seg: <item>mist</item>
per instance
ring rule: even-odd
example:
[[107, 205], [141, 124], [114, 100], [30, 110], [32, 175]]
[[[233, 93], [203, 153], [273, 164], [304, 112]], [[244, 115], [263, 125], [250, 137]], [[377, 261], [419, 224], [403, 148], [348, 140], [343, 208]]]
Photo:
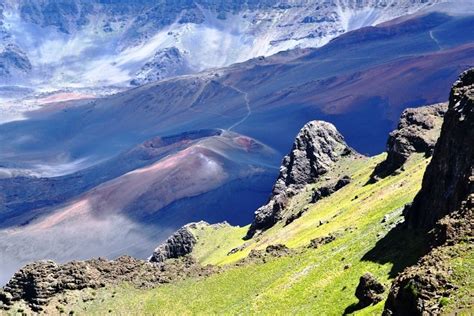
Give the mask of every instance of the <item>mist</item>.
[[39, 260], [52, 260], [59, 263], [75, 260], [80, 260], [98, 257], [113, 259], [125, 254], [145, 259], [151, 255], [155, 247], [175, 230], [163, 227], [151, 226], [135, 223], [120, 215], [114, 215], [101, 218], [80, 219], [81, 223], [73, 222], [49, 228], [48, 230], [17, 229], [0, 231], [0, 286], [6, 284], [13, 274], [26, 264]]

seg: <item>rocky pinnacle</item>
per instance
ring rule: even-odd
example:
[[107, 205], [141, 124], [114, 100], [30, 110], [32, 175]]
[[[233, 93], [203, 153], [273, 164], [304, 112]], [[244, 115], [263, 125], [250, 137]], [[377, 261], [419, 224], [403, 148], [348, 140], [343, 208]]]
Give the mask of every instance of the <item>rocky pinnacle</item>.
[[287, 205], [288, 201], [292, 196], [306, 185], [314, 182], [321, 176], [329, 172], [334, 165], [341, 157], [355, 153], [345, 142], [343, 137], [332, 124], [322, 121], [311, 121], [304, 126], [297, 135], [290, 153], [283, 159], [279, 175], [273, 189], [268, 203], [257, 210], [254, 219], [248, 232], [246, 238], [252, 238], [256, 232], [268, 229], [281, 219], [281, 213]]

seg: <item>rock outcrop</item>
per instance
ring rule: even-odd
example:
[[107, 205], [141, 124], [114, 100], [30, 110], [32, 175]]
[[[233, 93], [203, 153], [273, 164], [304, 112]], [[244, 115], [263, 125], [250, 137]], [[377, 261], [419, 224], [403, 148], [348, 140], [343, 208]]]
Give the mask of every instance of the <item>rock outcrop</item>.
[[358, 285], [356, 289], [355, 295], [359, 300], [359, 307], [366, 307], [370, 305], [376, 304], [383, 300], [382, 294], [386, 291], [384, 287], [371, 273], [366, 273], [361, 277]]
[[190, 225], [194, 224], [189, 224], [184, 226], [178, 230], [167, 239], [164, 243], [160, 245], [155, 249], [153, 254], [148, 261], [153, 262], [163, 262], [168, 259], [182, 257], [186, 255], [191, 253], [197, 241], [190, 229]]
[[474, 68], [461, 75], [460, 79], [455, 83], [451, 92], [448, 111], [446, 113], [440, 136], [433, 153], [433, 157], [425, 172], [422, 187], [411, 206], [407, 207], [405, 214], [407, 227], [423, 233], [430, 231], [431, 243], [434, 249], [420, 260], [417, 265], [408, 268], [396, 277], [392, 285], [385, 307], [384, 315], [436, 315], [440, 313], [440, 298], [448, 296], [453, 287], [447, 282], [451, 269], [448, 264], [450, 256], [458, 255], [453, 251], [445, 251], [449, 245], [455, 245], [461, 241], [472, 240], [474, 224], [474, 107]]
[[271, 227], [281, 219], [282, 212], [287, 205], [289, 199], [293, 196], [306, 185], [313, 183], [320, 177], [330, 171], [338, 160], [342, 157], [350, 155], [355, 153], [345, 142], [343, 137], [332, 124], [322, 121], [311, 121], [304, 126], [298, 134], [296, 138], [291, 151], [288, 155], [284, 157], [278, 178], [273, 188], [271, 196], [268, 203], [257, 210], [254, 219], [248, 232], [246, 238], [252, 238], [258, 231], [262, 231]]
[[242, 259], [235, 264], [236, 266], [240, 266], [248, 264], [258, 264], [265, 263], [274, 258], [278, 258], [288, 256], [294, 254], [295, 252], [294, 250], [290, 249], [285, 245], [281, 244], [276, 244], [274, 245], [269, 245], [264, 249], [252, 249], [247, 257]]
[[427, 167], [420, 192], [416, 196], [412, 205], [406, 212], [406, 220], [409, 226], [419, 229], [431, 229], [439, 219], [452, 212], [460, 209], [462, 203], [467, 199], [468, 195], [474, 193], [474, 75], [474, 68], [463, 74], [453, 87], [450, 97], [449, 108], [446, 114], [439, 139], [436, 145], [431, 163]]
[[87, 288], [98, 288], [110, 285], [114, 285], [126, 282], [139, 287], [149, 287], [190, 277], [206, 276], [216, 271], [214, 267], [209, 266], [203, 267], [196, 263], [192, 258], [188, 257], [162, 263], [152, 263], [126, 256], [111, 261], [104, 259], [95, 259], [84, 261], [75, 261], [64, 264], [58, 264], [52, 261], [41, 261], [30, 264], [18, 271], [0, 292], [0, 307], [7, 309], [15, 302], [22, 300], [28, 304], [33, 311], [40, 311], [56, 295], [69, 290], [79, 290]]
[[324, 186], [317, 189], [313, 192], [311, 203], [315, 203], [325, 197], [327, 197], [349, 184], [352, 180], [349, 176], [344, 176], [335, 183], [330, 185]]
[[371, 182], [375, 182], [380, 178], [384, 178], [392, 174], [397, 170], [402, 167], [409, 157], [414, 153], [424, 153], [427, 157], [431, 156], [440, 133], [444, 114], [447, 109], [447, 102], [434, 105], [406, 109], [402, 114], [397, 129], [390, 133], [387, 143], [387, 158], [381, 164], [377, 165], [371, 177]]
[[194, 232], [199, 229], [203, 229], [207, 228], [218, 229], [225, 227], [230, 227], [229, 223], [225, 221], [220, 223], [210, 224], [204, 221], [189, 223], [179, 229], [175, 232], [164, 242], [157, 247], [152, 255], [149, 259], [150, 262], [163, 262], [169, 259], [174, 259], [186, 256], [191, 255], [198, 240]]
[[[451, 281], [451, 277], [453, 270], [450, 261], [464, 252], [470, 252], [474, 251], [473, 239], [474, 241], [474, 197], [472, 194], [459, 210], [445, 217], [439, 221], [430, 235], [432, 239], [431, 243], [435, 248], [419, 260], [417, 264], [407, 268], [397, 276], [392, 285], [385, 305], [384, 316], [401, 315], [438, 315], [442, 313], [441, 299], [449, 297], [456, 287]], [[449, 248], [461, 242], [465, 245], [463, 250]]]
[[311, 240], [309, 246], [308, 244], [308, 248], [312, 248], [316, 249], [323, 245], [330, 243], [336, 240], [337, 237], [336, 234], [329, 234], [329, 235], [321, 237], [315, 238]]

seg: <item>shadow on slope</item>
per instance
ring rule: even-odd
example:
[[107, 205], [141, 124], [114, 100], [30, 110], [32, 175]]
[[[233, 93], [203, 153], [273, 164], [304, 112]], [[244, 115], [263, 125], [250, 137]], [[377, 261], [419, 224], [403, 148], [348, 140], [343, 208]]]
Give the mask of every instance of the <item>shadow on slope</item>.
[[381, 264], [391, 263], [392, 267], [389, 275], [392, 279], [394, 277], [405, 268], [414, 264], [424, 255], [429, 251], [428, 239], [425, 234], [413, 231], [408, 228], [403, 224], [400, 224], [394, 228], [384, 237], [377, 242], [375, 246], [363, 256], [362, 261], [369, 261]]
[[[389, 277], [393, 278], [406, 268], [417, 263], [420, 258], [427, 254], [430, 248], [428, 243], [428, 239], [426, 235], [409, 229], [402, 223], [390, 230], [387, 235], [378, 241], [375, 246], [362, 257], [362, 261], [368, 261], [380, 264], [384, 264], [391, 263], [392, 267], [389, 273]], [[358, 302], [348, 305], [344, 311], [344, 315], [348, 315], [367, 307]]]

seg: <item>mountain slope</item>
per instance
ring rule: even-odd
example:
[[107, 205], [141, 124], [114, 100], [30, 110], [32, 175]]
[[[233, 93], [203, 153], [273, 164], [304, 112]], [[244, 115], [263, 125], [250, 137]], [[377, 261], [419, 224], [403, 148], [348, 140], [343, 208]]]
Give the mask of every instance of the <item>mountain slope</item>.
[[[186, 225], [155, 250], [149, 262], [127, 259], [80, 262], [74, 265], [94, 265], [112, 267], [124, 261], [153, 269], [168, 265], [158, 271], [171, 273], [170, 284], [149, 289], [108, 281], [98, 288], [92, 280], [82, 277], [83, 291], [62, 290], [37, 300], [29, 296], [23, 300], [15, 291], [19, 288], [43, 288], [57, 281], [48, 279], [48, 269], [67, 270], [71, 263], [59, 267], [51, 263], [38, 263], [27, 266], [16, 274], [0, 294], [4, 307], [12, 312], [32, 307], [49, 313], [69, 311], [94, 314], [113, 313], [117, 314], [130, 313], [150, 314], [165, 313], [187, 314], [216, 313], [259, 313], [263, 314], [286, 313], [311, 314], [315, 312], [327, 314], [380, 314], [384, 309], [384, 300], [388, 297], [384, 313], [397, 315], [451, 312], [469, 312], [472, 300], [469, 296], [473, 284], [468, 272], [472, 267], [472, 192], [462, 188], [472, 188], [472, 147], [462, 145], [473, 136], [465, 129], [472, 124], [472, 69], [454, 86], [445, 120], [431, 160], [422, 149], [413, 147], [400, 168], [375, 182], [370, 181], [373, 171], [388, 155], [381, 155], [370, 158], [352, 155], [335, 161], [323, 176], [312, 179], [301, 175], [301, 186], [284, 206], [283, 214], [272, 227], [260, 232], [248, 240], [243, 239], [249, 227], [235, 227], [226, 223], [212, 225], [202, 222]], [[427, 227], [413, 231], [413, 216], [424, 204], [417, 204], [431, 187], [445, 186], [445, 182], [430, 182], [431, 172], [440, 166], [454, 177], [445, 178], [459, 184], [458, 189], [447, 192], [463, 201], [434, 227], [433, 231], [427, 235]], [[429, 129], [419, 130], [414, 128], [424, 121], [429, 122], [434, 118], [431, 110], [409, 110], [418, 117], [410, 130], [404, 123], [391, 135], [411, 130], [416, 134], [431, 135], [434, 131]], [[364, 282], [368, 278], [378, 285], [379, 299], [361, 304]], [[346, 185], [324, 196], [319, 195], [342, 177], [352, 179]], [[446, 158], [454, 153], [446, 149], [446, 144], [461, 145], [456, 153], [457, 164], [445, 164]], [[184, 263], [188, 268], [183, 272], [199, 271], [184, 278], [174, 268]], [[320, 134], [321, 124], [306, 125], [297, 140], [311, 127]], [[106, 268], [98, 274], [106, 281], [114, 269]], [[202, 265], [213, 264], [220, 268], [202, 270], [196, 261]], [[33, 267], [44, 265], [46, 270], [38, 276]], [[428, 210], [429, 214], [440, 219], [444, 214]], [[436, 199], [451, 201], [449, 197], [437, 195]], [[145, 285], [152, 274], [147, 273], [143, 280]], [[132, 285], [142, 279], [131, 277]], [[314, 150], [316, 155], [324, 157], [324, 153]], [[397, 151], [397, 147], [389, 146], [389, 151]], [[415, 197], [415, 204], [408, 205]], [[389, 294], [388, 289], [394, 279]]]
[[[148, 246], [161, 240], [186, 222], [205, 219], [211, 222], [228, 220], [234, 224], [247, 223], [255, 210], [263, 203], [278, 172], [279, 160], [291, 145], [295, 134], [310, 119], [325, 119], [338, 126], [349, 145], [362, 153], [375, 153], [382, 150], [386, 134], [406, 106], [416, 106], [444, 101], [451, 82], [460, 71], [473, 63], [472, 16], [451, 16], [435, 13], [382, 26], [367, 28], [346, 34], [319, 49], [298, 50], [198, 74], [164, 80], [104, 98], [55, 103], [28, 114], [28, 120], [0, 124], [1, 205], [0, 218], [3, 234], [19, 236], [16, 243], [4, 238], [0, 240], [1, 248], [19, 250], [13, 260], [6, 263], [13, 271], [24, 262], [47, 257], [62, 260], [82, 258], [105, 253], [111, 256], [128, 253], [143, 257], [149, 255]], [[167, 155], [189, 154], [188, 143], [200, 142], [209, 146], [210, 153], [216, 153], [227, 180], [171, 199], [153, 194], [160, 177], [147, 180], [125, 174], [165, 164]], [[97, 225], [90, 238], [115, 241], [111, 250], [103, 243], [95, 243], [97, 248], [82, 247], [82, 240], [75, 235], [64, 244], [58, 245], [54, 236], [41, 243], [45, 250], [34, 253], [17, 246], [35, 244], [30, 233], [50, 236], [40, 223], [62, 223], [56, 227], [59, 233], [82, 231], [81, 225], [67, 225], [69, 219], [74, 224], [74, 212], [64, 212], [67, 216], [61, 221], [48, 221], [85, 197], [107, 196], [109, 185], [132, 177], [134, 186], [144, 188], [129, 200], [110, 211], [91, 210], [95, 225], [97, 218], [113, 224], [117, 213], [121, 227], [131, 228], [116, 231], [111, 224], [111, 234]], [[135, 151], [157, 139], [184, 138], [171, 147]], [[220, 138], [204, 132], [196, 141], [184, 135], [202, 130], [211, 131], [215, 129], [240, 134], [229, 138]], [[178, 170], [190, 170], [175, 164], [178, 177], [190, 179]], [[443, 50], [431, 37], [432, 32]], [[116, 244], [129, 244], [126, 249]], [[244, 172], [251, 165], [251, 174]]]
[[[135, 313], [152, 314], [173, 311], [177, 314], [190, 313], [218, 313], [224, 310], [230, 314], [244, 311], [252, 313], [292, 312], [307, 313], [316, 310], [330, 314], [341, 314], [354, 300], [353, 291], [360, 275], [370, 270], [387, 284], [387, 274], [392, 268], [391, 264], [379, 264], [359, 261], [363, 255], [374, 246], [377, 240], [387, 233], [393, 223], [399, 220], [402, 206], [411, 200], [419, 188], [422, 174], [428, 161], [420, 156], [412, 157], [406, 168], [406, 172], [368, 187], [364, 186], [374, 166], [385, 157], [379, 156], [368, 160], [363, 159], [356, 164], [347, 165], [351, 170], [342, 169], [353, 177], [353, 182], [330, 197], [310, 207], [303, 217], [284, 227], [284, 223], [280, 223], [249, 243], [242, 240], [247, 228], [215, 227], [196, 227], [197, 245], [192, 253], [203, 263], [233, 263], [245, 257], [254, 249], [264, 249], [269, 245], [284, 243], [294, 251], [291, 255], [278, 258], [269, 257], [262, 262], [258, 257], [242, 265], [231, 267], [226, 271], [200, 281], [192, 279], [146, 291], [138, 290], [125, 285], [95, 291], [94, 299], [82, 302], [83, 298], [92, 297], [91, 291], [66, 294], [68, 305], [65, 306], [54, 299], [48, 310], [53, 313], [57, 304], [65, 310], [84, 311], [91, 314], [114, 313]], [[315, 248], [306, 248], [312, 239], [329, 235], [336, 234], [336, 241]], [[306, 205], [311, 196], [311, 186], [295, 198], [294, 211]], [[243, 244], [247, 246], [243, 249], [231, 255], [226, 253]], [[385, 223], [380, 223], [387, 214], [390, 219]], [[383, 307], [382, 303], [376, 307], [380, 311]], [[346, 304], [334, 304], [342, 301]]]
[[14, 44], [26, 55], [32, 66], [26, 70], [30, 76], [2, 76], [0, 82], [8, 84], [30, 84], [41, 89], [59, 89], [67, 87], [98, 87], [103, 85], [126, 84], [133, 79], [140, 68], [155, 59], [156, 71], [163, 67], [168, 68], [168, 73], [162, 72], [162, 76], [173, 74], [172, 65], [167, 65], [167, 59], [156, 60], [157, 53], [164, 49], [174, 49], [182, 55], [189, 66], [181, 71], [190, 73], [214, 67], [221, 67], [262, 55], [268, 56], [283, 50], [299, 47], [316, 47], [343, 33], [365, 26], [373, 25], [422, 10], [444, 1], [397, 0], [389, 5], [384, 1], [366, 1], [362, 2], [346, 1], [256, 1], [160, 1], [93, 1], [75, 0], [66, 2], [30, 0], [12, 1], [2, 0], [1, 29], [3, 40], [0, 44]]
[[[474, 214], [474, 151], [472, 146], [474, 139], [474, 69], [470, 69], [461, 75], [459, 79], [454, 85], [450, 95], [450, 103], [432, 159], [424, 175], [422, 188], [405, 212], [407, 226], [422, 233], [430, 230], [432, 250], [414, 266], [408, 268], [396, 278], [392, 286], [385, 310], [386, 315], [403, 315], [408, 314], [421, 315], [425, 311], [437, 313], [444, 308], [456, 313], [460, 310], [472, 308], [473, 300], [472, 295], [464, 297], [464, 292], [472, 292], [472, 276], [461, 279], [464, 271], [472, 270]], [[461, 293], [451, 296], [455, 289]]]

